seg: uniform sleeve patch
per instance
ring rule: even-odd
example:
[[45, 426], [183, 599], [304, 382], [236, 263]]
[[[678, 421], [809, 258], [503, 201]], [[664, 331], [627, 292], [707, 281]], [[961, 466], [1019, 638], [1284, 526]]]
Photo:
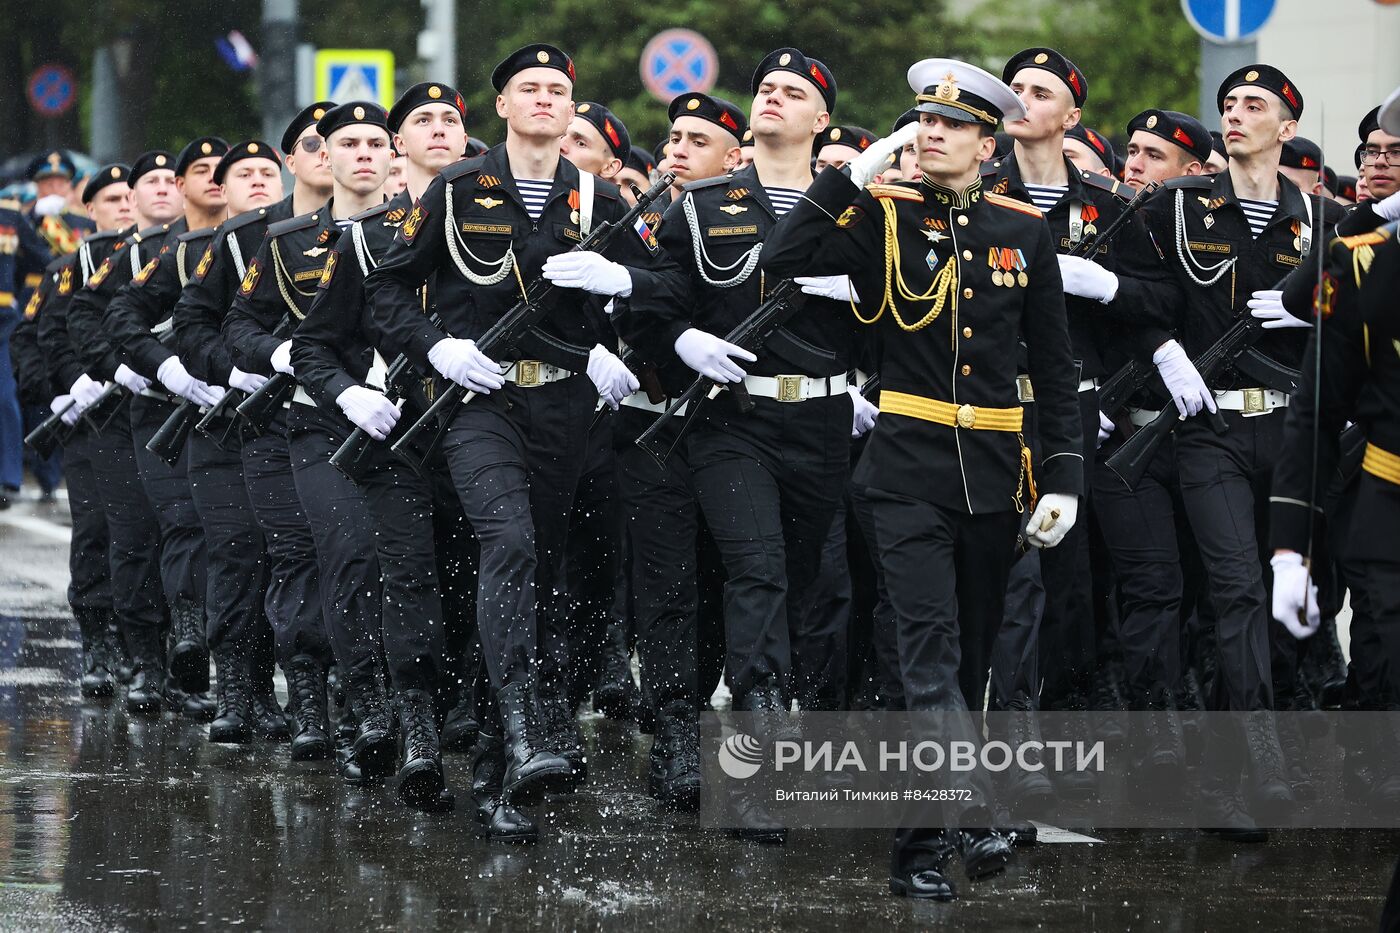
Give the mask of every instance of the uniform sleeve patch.
[[150, 260], [138, 273], [132, 281], [138, 286], [143, 285], [147, 282], [155, 271], [160, 262], [160, 254]]
[[255, 291], [261, 276], [262, 269], [259, 261], [255, 258], [249, 265], [240, 287], [239, 291], [239, 295], [246, 298], [251, 296]]
[[400, 235], [405, 243], [411, 245], [414, 241], [427, 217], [427, 211], [420, 202], [416, 203], [400, 228]]
[[323, 289], [327, 289], [332, 281], [338, 263], [339, 253], [333, 249], [327, 257], [326, 263], [321, 273], [318, 288]]
[[71, 294], [73, 290], [73, 274], [71, 266], [66, 266], [62, 271], [57, 287], [59, 296], [66, 296]]
[[213, 256], [213, 245], [211, 241], [204, 251], [194, 271], [193, 281], [199, 282], [203, 280], [207, 274], [212, 264]]
[[89, 279], [88, 284], [91, 287], [95, 287], [100, 286], [110, 273], [113, 266], [113, 261], [112, 257], [107, 257]]
[[859, 223], [865, 216], [864, 211], [858, 207], [853, 205], [847, 207], [836, 220], [836, 227], [843, 229], [847, 229]]

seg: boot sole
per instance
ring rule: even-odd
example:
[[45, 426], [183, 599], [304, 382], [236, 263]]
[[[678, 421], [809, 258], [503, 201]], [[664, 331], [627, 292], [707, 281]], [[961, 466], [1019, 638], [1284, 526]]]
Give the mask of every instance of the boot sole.
[[188, 693], [201, 693], [208, 689], [209, 671], [208, 658], [195, 643], [187, 643], [184, 647], [177, 645], [172, 654], [169, 664], [170, 675], [175, 679], [180, 689]]
[[964, 871], [970, 881], [980, 881], [1000, 874], [1005, 871], [1011, 859], [1011, 854], [1008, 852], [998, 856], [979, 859], [975, 869], [964, 862]]
[[291, 747], [291, 760], [296, 761], [314, 761], [330, 759], [332, 752], [332, 747], [329, 738], [323, 737], [311, 739], [300, 742], [293, 741]]
[[494, 832], [477, 818], [475, 827], [475, 831], [477, 836], [490, 842], [511, 845], [537, 844], [539, 837], [538, 829], [508, 833]]
[[914, 891], [909, 885], [896, 879], [889, 879], [889, 892], [894, 895], [911, 899], [930, 900], [944, 902], [955, 900], [958, 896], [954, 890], [945, 894], [941, 893], [926, 893]]
[[400, 803], [415, 809], [422, 810], [437, 806], [438, 799], [445, 785], [440, 765], [428, 759], [420, 759], [404, 766], [398, 773], [399, 783], [397, 793]]
[[542, 770], [505, 784], [503, 791], [504, 799], [513, 805], [531, 806], [540, 803], [544, 796], [551, 794], [566, 794], [572, 791], [575, 784], [574, 772], [570, 769], [566, 771], [554, 770]]
[[360, 767], [362, 778], [367, 782], [385, 779], [393, 773], [397, 753], [395, 740], [388, 732], [367, 734], [352, 745], [352, 752]]
[[239, 731], [227, 730], [216, 730], [211, 728], [208, 739], [211, 743], [220, 744], [246, 745], [251, 743], [253, 739], [252, 731], [249, 727]]

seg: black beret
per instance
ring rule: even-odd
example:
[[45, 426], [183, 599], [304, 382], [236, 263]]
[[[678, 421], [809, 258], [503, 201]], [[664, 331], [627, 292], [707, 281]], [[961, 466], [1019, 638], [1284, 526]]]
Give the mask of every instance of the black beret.
[[744, 132], [740, 140], [741, 147], [750, 146], [754, 146], [754, 139], [752, 129], [748, 128]]
[[1338, 176], [1334, 169], [1329, 166], [1324, 165], [1323, 174], [1323, 178], [1324, 186], [1328, 192], [1335, 196], [1338, 190]]
[[176, 163], [175, 157], [172, 153], [162, 150], [151, 150], [143, 153], [136, 158], [132, 164], [130, 172], [129, 184], [135, 185], [138, 179], [149, 172], [160, 169], [173, 171]]
[[1358, 179], [1354, 176], [1343, 176], [1336, 177], [1336, 189], [1334, 193], [1338, 196], [1354, 202], [1358, 199], [1357, 188]]
[[1380, 129], [1379, 118], [1379, 105], [1367, 113], [1358, 125], [1358, 135], [1361, 142], [1366, 144], [1371, 133]]
[[747, 129], [747, 117], [739, 107], [729, 101], [699, 92], [688, 92], [673, 99], [668, 108], [668, 119], [673, 123], [679, 116], [693, 116], [712, 123], [734, 136], [737, 141], [742, 139]]
[[1280, 166], [1285, 167], [1310, 170], [1316, 172], [1323, 167], [1321, 148], [1313, 141], [1300, 137], [1284, 142], [1280, 159]]
[[1082, 124], [1078, 124], [1066, 132], [1066, 137], [1075, 139], [1087, 146], [1097, 155], [1110, 173], [1116, 176], [1120, 167], [1118, 155], [1108, 138], [1099, 132]]
[[919, 112], [915, 109], [911, 108], [898, 117], [891, 128], [891, 135], [897, 132], [905, 126], [919, 119]]
[[670, 142], [669, 137], [663, 139], [654, 146], [651, 152], [654, 162], [658, 164], [664, 160], [666, 156], [666, 149]]
[[464, 120], [466, 108], [463, 99], [457, 90], [445, 84], [432, 82], [423, 82], [410, 87], [395, 103], [387, 114], [387, 127], [392, 133], [397, 133], [405, 120], [412, 112], [426, 105], [438, 103], [455, 107]]
[[1228, 153], [1225, 146], [1223, 135], [1217, 131], [1210, 131], [1212, 152], [1219, 155], [1220, 157], [1228, 160]]
[[649, 175], [655, 168], [655, 162], [650, 152], [639, 146], [633, 145], [624, 163], [624, 167]]
[[489, 151], [490, 147], [484, 140], [469, 136], [466, 145], [466, 156], [473, 157], [482, 155]]
[[824, 99], [828, 113], [834, 113], [837, 91], [836, 79], [828, 67], [817, 59], [809, 58], [796, 48], [782, 48], [769, 53], [759, 64], [752, 75], [751, 90], [755, 96], [764, 78], [773, 71], [785, 71], [801, 76], [815, 86]]
[[516, 74], [529, 68], [546, 67], [555, 69], [566, 75], [573, 83], [576, 79], [574, 65], [568, 55], [552, 45], [539, 43], [526, 46], [514, 52], [496, 66], [491, 75], [492, 85], [498, 93], [502, 91], [509, 80]]
[[381, 105], [368, 101], [352, 101], [331, 108], [316, 124], [316, 131], [322, 138], [327, 139], [336, 131], [351, 125], [362, 124], [382, 129], [388, 134], [386, 112]]
[[994, 133], [995, 145], [994, 158], [1002, 158], [1008, 155], [1014, 151], [1014, 139], [1005, 131]]
[[218, 184], [222, 184], [227, 173], [234, 164], [242, 160], [258, 158], [270, 160], [281, 167], [281, 159], [271, 145], [260, 140], [247, 140], [230, 147], [220, 160], [214, 171], [213, 180]]
[[1023, 68], [1032, 67], [1047, 70], [1059, 77], [1071, 92], [1076, 107], [1082, 107], [1087, 98], [1088, 90], [1087, 80], [1077, 66], [1061, 53], [1053, 49], [1041, 47], [1036, 47], [1023, 50], [1012, 57], [1007, 63], [1002, 72], [1002, 81], [1009, 85], [1015, 74]]
[[1217, 94], [1217, 108], [1223, 114], [1225, 99], [1233, 89], [1245, 85], [1262, 87], [1276, 94], [1290, 109], [1294, 118], [1301, 118], [1304, 104], [1302, 95], [1282, 71], [1268, 64], [1252, 64], [1239, 69], [1232, 73], [1220, 84]]
[[281, 139], [281, 148], [284, 153], [291, 154], [298, 139], [307, 128], [314, 125], [330, 110], [337, 105], [331, 101], [318, 101], [305, 108], [290, 122]]
[[1365, 147], [1366, 144], [1362, 143], [1357, 145], [1356, 149], [1354, 151], [1354, 167], [1360, 172], [1362, 165], [1362, 159]]
[[175, 172], [176, 176], [183, 176], [192, 164], [199, 159], [211, 157], [222, 157], [229, 149], [228, 143], [221, 138], [212, 136], [204, 136], [193, 140], [183, 148], [176, 159]]
[[53, 150], [33, 159], [26, 168], [25, 177], [32, 181], [53, 176], [63, 176], [71, 180], [77, 176], [77, 169], [71, 157], [64, 150]]
[[830, 144], [843, 145], [862, 151], [866, 149], [878, 139], [872, 132], [856, 126], [828, 126], [816, 139], [815, 147], [818, 151], [823, 147]]
[[1148, 109], [1133, 117], [1127, 127], [1129, 134], [1139, 131], [1151, 133], [1184, 149], [1204, 164], [1209, 159], [1213, 146], [1213, 136], [1199, 120], [1184, 113], [1166, 110]]
[[105, 165], [98, 169], [91, 177], [84, 188], [82, 195], [82, 204], [89, 204], [100, 190], [112, 184], [129, 183], [131, 171], [129, 166], [120, 163]]
[[620, 160], [625, 160], [631, 149], [630, 136], [623, 122], [605, 106], [596, 102], [588, 101], [577, 104], [575, 114], [591, 124], [597, 129], [614, 156]]

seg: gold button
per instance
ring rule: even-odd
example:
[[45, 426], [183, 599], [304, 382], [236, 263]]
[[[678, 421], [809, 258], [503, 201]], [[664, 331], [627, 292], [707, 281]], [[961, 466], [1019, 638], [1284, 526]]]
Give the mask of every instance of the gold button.
[[966, 338], [971, 338], [973, 335], [973, 329], [969, 326], [965, 326], [963, 329], [963, 336]]
[[964, 250], [962, 254], [962, 258], [966, 261], [970, 261], [972, 258], [972, 254], [970, 250]]
[[968, 219], [966, 215], [958, 215], [957, 221], [959, 225], [966, 226], [968, 223]]
[[970, 376], [972, 369], [970, 364], [964, 364], [961, 368], [961, 374], [964, 376]]
[[964, 289], [963, 294], [964, 299], [971, 299], [974, 293], [972, 288], [969, 287]]

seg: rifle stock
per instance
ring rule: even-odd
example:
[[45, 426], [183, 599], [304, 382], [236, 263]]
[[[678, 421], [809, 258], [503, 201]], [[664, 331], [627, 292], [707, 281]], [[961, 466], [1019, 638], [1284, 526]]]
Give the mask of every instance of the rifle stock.
[[178, 462], [190, 432], [199, 416], [198, 405], [185, 399], [177, 406], [152, 436], [145, 446], [147, 450], [155, 454], [168, 465], [173, 466]]
[[260, 434], [266, 431], [280, 408], [291, 396], [296, 387], [295, 378], [285, 373], [277, 372], [255, 391], [247, 396], [235, 409], [236, 413], [255, 431]]
[[59, 446], [63, 446], [69, 440], [76, 429], [76, 420], [72, 426], [62, 422], [62, 416], [71, 410], [77, 403], [75, 399], [71, 401], [59, 411], [51, 414], [32, 430], [24, 439], [24, 443], [29, 446], [42, 458], [49, 458]]

